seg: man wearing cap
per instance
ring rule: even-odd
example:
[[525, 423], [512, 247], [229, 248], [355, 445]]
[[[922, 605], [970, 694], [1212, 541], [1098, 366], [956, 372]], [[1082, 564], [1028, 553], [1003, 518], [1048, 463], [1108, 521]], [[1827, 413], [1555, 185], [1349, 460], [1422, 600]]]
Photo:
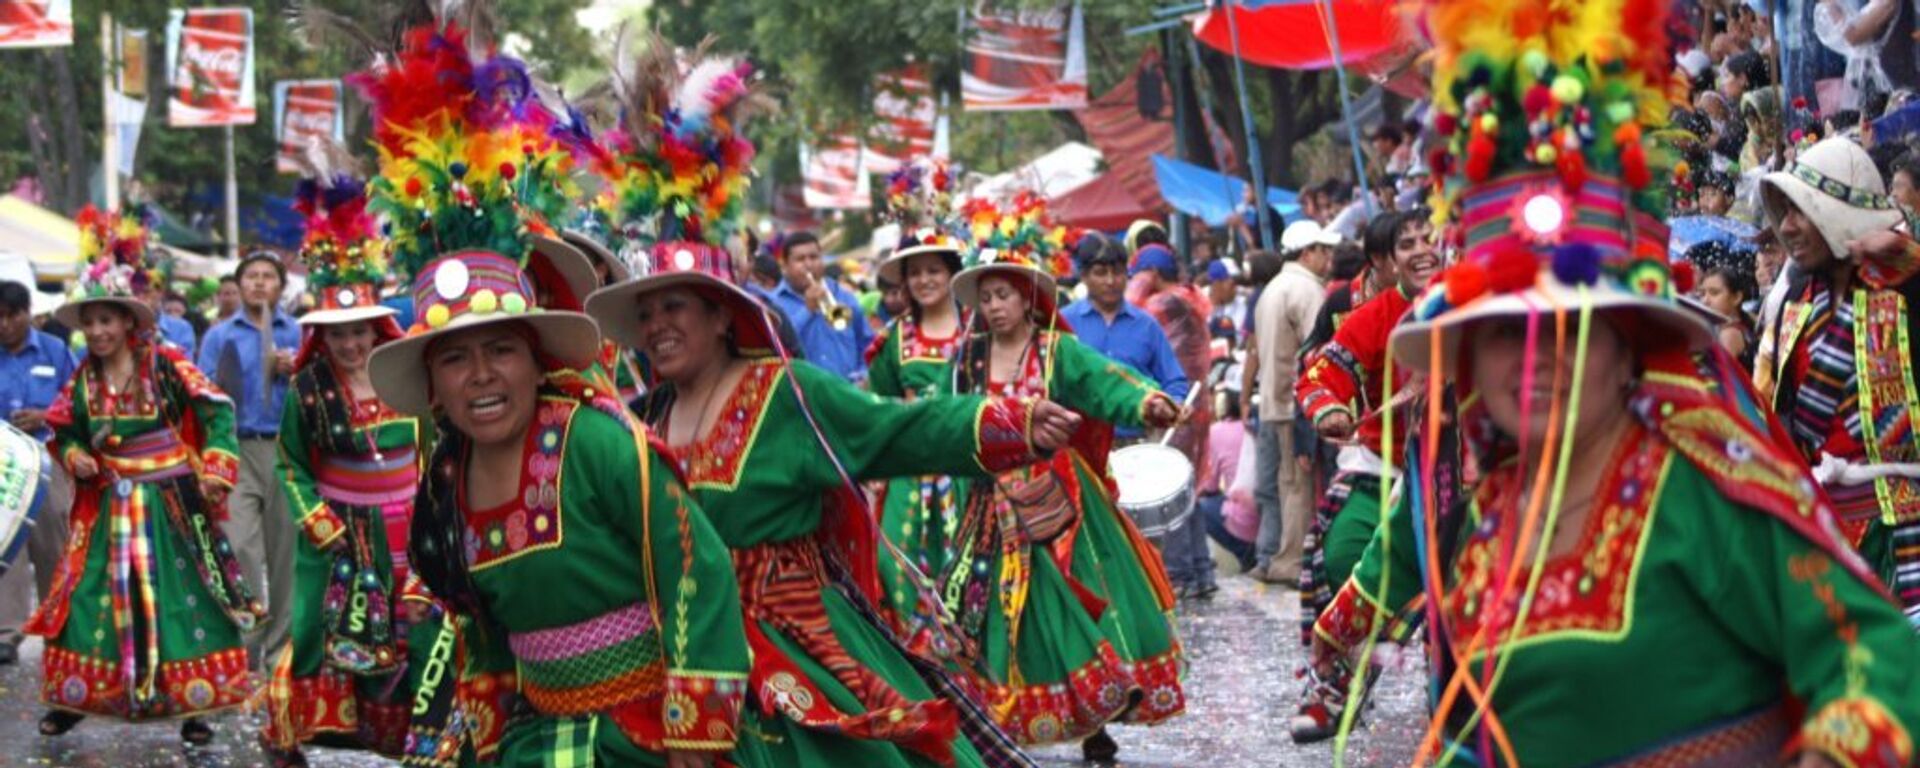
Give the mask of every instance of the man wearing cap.
[[864, 382], [866, 375], [863, 353], [872, 342], [873, 332], [866, 321], [857, 296], [828, 276], [819, 238], [808, 232], [799, 232], [784, 238], [779, 245], [779, 263], [784, 275], [780, 284], [769, 292], [771, 303], [790, 320], [807, 360], [855, 383]]
[[1295, 413], [1294, 388], [1302, 344], [1311, 332], [1323, 301], [1338, 235], [1307, 219], [1288, 225], [1281, 238], [1285, 265], [1263, 291], [1255, 309], [1255, 327], [1250, 348], [1257, 352], [1249, 361], [1258, 378], [1260, 423], [1256, 446], [1258, 481], [1255, 495], [1261, 511], [1260, 532], [1256, 543], [1258, 560], [1251, 576], [1269, 583], [1296, 583], [1301, 568], [1301, 548], [1312, 500], [1310, 477], [1294, 460], [1293, 423]]
[[[1083, 237], [1075, 249], [1074, 259], [1082, 281], [1087, 287], [1087, 297], [1065, 307], [1060, 313], [1072, 327], [1080, 340], [1109, 358], [1129, 366], [1151, 378], [1164, 391], [1176, 399], [1184, 399], [1190, 385], [1160, 324], [1144, 310], [1126, 301], [1126, 254], [1121, 245], [1096, 232]], [[1116, 426], [1115, 439], [1122, 442], [1138, 440], [1144, 434], [1140, 429]], [[1170, 251], [1166, 263], [1171, 264]]]
[[1865, 151], [1850, 141], [1836, 137], [1814, 145], [1783, 171], [1768, 174], [1762, 181], [1762, 201], [1769, 223], [1786, 251], [1790, 266], [1779, 311], [1766, 319], [1753, 373], [1757, 389], [1771, 404], [1833, 503], [1843, 532], [1884, 578], [1913, 621], [1920, 622], [1920, 439], [1916, 438], [1913, 410], [1920, 397], [1914, 383], [1920, 333], [1912, 309], [1920, 298], [1920, 243], [1896, 230], [1904, 216], [1888, 198], [1878, 172]]
[[1214, 339], [1225, 340], [1230, 348], [1236, 346], [1243, 331], [1240, 321], [1247, 311], [1246, 300], [1239, 290], [1239, 282], [1242, 272], [1237, 263], [1229, 259], [1222, 258], [1209, 261], [1205, 274], [1207, 295], [1212, 311], [1208, 320], [1209, 335]]
[[197, 363], [233, 399], [240, 450], [240, 476], [229, 502], [229, 515], [223, 526], [234, 545], [246, 577], [258, 593], [267, 595], [269, 615], [263, 632], [249, 641], [252, 664], [259, 669], [289, 637], [296, 525], [279, 490], [275, 470], [278, 454], [277, 439], [286, 391], [301, 333], [294, 319], [279, 307], [286, 271], [278, 256], [268, 251], [255, 251], [242, 260], [235, 273], [242, 292], [242, 310], [209, 330], [199, 350]]
[[[52, 437], [45, 415], [74, 371], [75, 363], [71, 350], [62, 340], [32, 328], [31, 287], [15, 282], [0, 282], [0, 394], [0, 418], [43, 443]], [[0, 665], [16, 663], [22, 626], [31, 612], [34, 595], [44, 600], [51, 587], [55, 569], [66, 543], [68, 510], [72, 497], [72, 483], [64, 470], [48, 456], [47, 465], [53, 469], [50, 486], [27, 541], [26, 554], [33, 575], [20, 563], [0, 577]]]

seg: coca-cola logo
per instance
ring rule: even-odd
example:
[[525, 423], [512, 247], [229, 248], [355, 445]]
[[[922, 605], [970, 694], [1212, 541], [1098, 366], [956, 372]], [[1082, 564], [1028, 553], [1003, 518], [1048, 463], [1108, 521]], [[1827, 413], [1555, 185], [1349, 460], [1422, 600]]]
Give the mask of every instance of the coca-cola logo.
[[197, 40], [190, 36], [183, 36], [181, 57], [186, 67], [200, 72], [204, 75], [221, 75], [222, 79], [237, 82], [242, 72], [244, 61], [244, 46]]
[[324, 134], [332, 132], [334, 121], [333, 113], [329, 110], [299, 110], [289, 109], [286, 114], [287, 132], [298, 134]]

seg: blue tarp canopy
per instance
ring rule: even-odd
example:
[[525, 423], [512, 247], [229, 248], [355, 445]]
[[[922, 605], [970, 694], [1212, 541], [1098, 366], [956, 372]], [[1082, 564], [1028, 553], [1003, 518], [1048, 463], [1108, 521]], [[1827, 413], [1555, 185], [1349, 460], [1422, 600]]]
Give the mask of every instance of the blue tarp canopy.
[[[1249, 182], [1199, 166], [1154, 154], [1152, 160], [1156, 179], [1163, 199], [1174, 209], [1199, 218], [1211, 226], [1222, 226], [1229, 215], [1241, 209], [1241, 202], [1247, 198]], [[1283, 217], [1298, 214], [1297, 193], [1270, 186], [1266, 189], [1269, 205]]]

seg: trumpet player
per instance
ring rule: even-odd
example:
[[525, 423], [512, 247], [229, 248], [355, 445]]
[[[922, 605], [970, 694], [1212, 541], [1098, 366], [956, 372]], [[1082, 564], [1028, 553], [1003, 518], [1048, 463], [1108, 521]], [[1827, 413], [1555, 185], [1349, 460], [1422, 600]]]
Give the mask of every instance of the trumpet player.
[[854, 383], [863, 383], [867, 374], [862, 354], [872, 340], [873, 334], [854, 294], [834, 280], [828, 279], [820, 239], [811, 232], [801, 231], [786, 235], [776, 247], [783, 279], [770, 294], [773, 302], [791, 320], [806, 359]]

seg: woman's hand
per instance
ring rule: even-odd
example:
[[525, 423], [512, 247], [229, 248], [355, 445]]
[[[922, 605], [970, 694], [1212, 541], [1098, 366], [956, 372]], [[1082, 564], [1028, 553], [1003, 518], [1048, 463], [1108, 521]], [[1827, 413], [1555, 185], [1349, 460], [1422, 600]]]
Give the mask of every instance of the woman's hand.
[[1148, 426], [1159, 428], [1165, 428], [1174, 426], [1184, 421], [1190, 414], [1189, 410], [1177, 405], [1168, 396], [1160, 395], [1154, 397], [1147, 402], [1143, 416]]
[[1039, 400], [1033, 406], [1029, 439], [1036, 448], [1049, 453], [1064, 447], [1078, 429], [1082, 420], [1078, 414], [1050, 400]]
[[226, 484], [209, 476], [204, 476], [199, 479], [199, 485], [205, 499], [210, 503], [218, 505], [224, 501], [230, 489]]
[[708, 768], [713, 765], [713, 755], [708, 753], [667, 750], [666, 755], [666, 768]]
[[71, 462], [71, 469], [75, 478], [81, 480], [90, 480], [99, 474], [99, 467], [97, 461], [89, 454], [80, 453], [74, 456]]

